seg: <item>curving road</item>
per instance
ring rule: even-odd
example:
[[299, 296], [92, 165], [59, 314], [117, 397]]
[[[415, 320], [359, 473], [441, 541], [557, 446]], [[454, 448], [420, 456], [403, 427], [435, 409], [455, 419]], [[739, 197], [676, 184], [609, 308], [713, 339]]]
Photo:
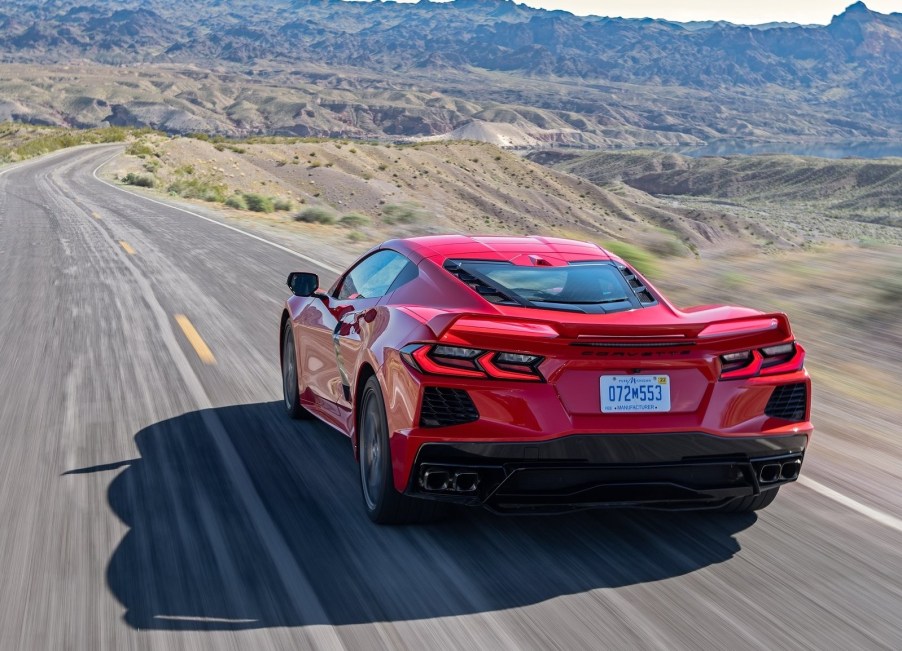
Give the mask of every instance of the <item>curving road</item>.
[[[91, 172], [119, 150], [108, 146], [66, 151], [0, 172], [0, 649], [296, 649], [310, 647], [359, 649], [796, 648], [829, 649], [902, 649], [902, 520], [875, 504], [823, 485], [813, 462], [809, 483], [790, 486], [760, 517], [596, 512], [555, 518], [504, 518], [468, 511], [441, 525], [412, 528], [376, 528], [363, 515], [349, 442], [325, 426], [291, 422], [281, 414], [275, 328], [288, 271], [313, 266], [285, 249], [100, 182]], [[323, 278], [338, 265], [323, 251]], [[882, 488], [898, 497], [899, 485]]]

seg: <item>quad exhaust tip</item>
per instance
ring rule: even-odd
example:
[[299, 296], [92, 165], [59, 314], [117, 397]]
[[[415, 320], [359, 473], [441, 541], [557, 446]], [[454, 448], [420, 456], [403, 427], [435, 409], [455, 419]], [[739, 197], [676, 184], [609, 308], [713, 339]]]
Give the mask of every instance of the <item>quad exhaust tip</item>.
[[462, 493], [471, 493], [476, 491], [480, 482], [479, 473], [471, 471], [455, 471], [447, 469], [427, 468], [421, 475], [420, 484], [425, 491], [436, 492], [440, 491]]
[[801, 463], [800, 458], [782, 463], [769, 463], [762, 465], [759, 474], [759, 481], [763, 484], [768, 484], [780, 481], [791, 481], [797, 479], [800, 473]]

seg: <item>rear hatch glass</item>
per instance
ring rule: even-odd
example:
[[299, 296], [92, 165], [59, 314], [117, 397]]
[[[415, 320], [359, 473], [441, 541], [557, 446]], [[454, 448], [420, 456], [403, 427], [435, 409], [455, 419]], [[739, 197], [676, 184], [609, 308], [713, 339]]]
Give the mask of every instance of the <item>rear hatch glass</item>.
[[536, 266], [516, 265], [508, 262], [473, 260], [447, 260], [443, 268], [492, 303], [533, 308], [589, 313], [608, 313], [629, 310], [656, 304], [652, 295], [628, 268], [613, 261], [575, 262], [560, 266]]

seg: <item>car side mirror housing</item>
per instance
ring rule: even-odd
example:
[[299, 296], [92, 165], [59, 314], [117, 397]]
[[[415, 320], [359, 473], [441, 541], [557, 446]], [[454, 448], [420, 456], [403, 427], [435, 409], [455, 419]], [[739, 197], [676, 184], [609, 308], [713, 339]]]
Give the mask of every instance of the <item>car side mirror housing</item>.
[[319, 280], [317, 274], [305, 272], [293, 272], [288, 275], [287, 284], [294, 295], [304, 297], [308, 297], [316, 295], [319, 287]]

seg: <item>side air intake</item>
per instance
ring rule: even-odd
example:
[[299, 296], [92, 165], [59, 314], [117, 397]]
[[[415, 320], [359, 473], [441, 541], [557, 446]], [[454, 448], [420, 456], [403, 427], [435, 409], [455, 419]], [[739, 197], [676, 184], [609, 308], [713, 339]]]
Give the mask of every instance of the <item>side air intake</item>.
[[506, 305], [520, 305], [520, 302], [486, 282], [481, 278], [463, 269], [460, 264], [453, 261], [446, 261], [444, 268], [488, 301], [492, 303]]
[[648, 306], [656, 304], [656, 300], [638, 278], [628, 267], [618, 264], [617, 267], [629, 285], [629, 286], [638, 299], [641, 305]]
[[430, 428], [450, 426], [472, 422], [479, 419], [479, 414], [469, 395], [465, 390], [435, 387], [427, 387], [424, 392], [420, 418], [420, 426]]
[[807, 406], [807, 388], [805, 383], [778, 385], [774, 390], [765, 408], [765, 414], [770, 417], [796, 421], [804, 420]]

